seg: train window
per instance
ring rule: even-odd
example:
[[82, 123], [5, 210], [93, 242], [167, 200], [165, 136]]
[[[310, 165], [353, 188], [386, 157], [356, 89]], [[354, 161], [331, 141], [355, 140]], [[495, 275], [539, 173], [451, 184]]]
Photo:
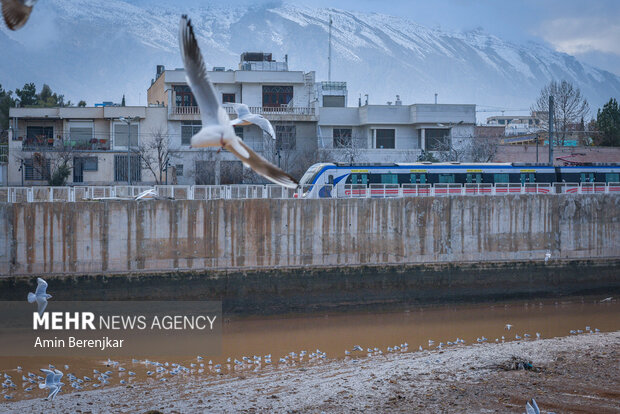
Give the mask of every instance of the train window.
[[605, 175], [605, 179], [607, 183], [614, 182], [620, 182], [620, 174], [618, 173], [606, 173]]
[[580, 182], [594, 182], [594, 173], [581, 173], [580, 176]]
[[329, 175], [328, 178], [328, 184], [332, 185], [334, 184], [334, 180], [333, 175]]
[[509, 174], [507, 173], [497, 173], [495, 174], [494, 175], [494, 182], [497, 183], [509, 183]]
[[367, 185], [368, 183], [368, 175], [366, 174], [361, 174], [361, 184]]
[[382, 174], [381, 177], [381, 183], [384, 184], [397, 184], [398, 182], [398, 178], [396, 174]]
[[455, 181], [455, 179], [454, 174], [439, 174], [439, 183], [454, 183]]

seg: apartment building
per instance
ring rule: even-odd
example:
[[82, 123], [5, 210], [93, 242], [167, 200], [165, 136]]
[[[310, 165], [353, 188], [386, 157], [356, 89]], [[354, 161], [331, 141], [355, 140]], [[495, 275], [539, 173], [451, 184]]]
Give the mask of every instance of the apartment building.
[[[166, 134], [166, 107], [135, 107], [105, 106], [98, 107], [14, 108], [10, 109], [8, 172], [8, 185], [47, 185], [49, 179], [62, 162], [67, 162], [72, 171], [66, 183], [74, 185], [108, 185], [146, 182], [154, 183], [156, 178], [153, 172], [146, 167], [140, 155], [141, 149], [146, 149], [158, 134]], [[161, 182], [160, 171], [156, 170], [157, 180]], [[130, 139], [130, 155], [128, 158], [128, 143]]]
[[[287, 62], [276, 62], [270, 53], [247, 53], [242, 53], [238, 69], [234, 70], [217, 66], [207, 73], [218, 96], [231, 118], [236, 117], [232, 103], [245, 103], [252, 113], [260, 114], [270, 120], [276, 132], [275, 142], [256, 125], [239, 126], [234, 129], [250, 147], [275, 164], [294, 175], [300, 176], [317, 155], [318, 98], [315, 89], [315, 72], [289, 71]], [[147, 92], [149, 105], [166, 105], [169, 143], [175, 154], [172, 161], [175, 179], [178, 184], [220, 184], [246, 182], [263, 182], [264, 180], [243, 167], [237, 158], [227, 152], [217, 152], [218, 149], [190, 148], [191, 136], [201, 128], [200, 110], [186, 81], [184, 69], [167, 70], [162, 66], [158, 66], [156, 76]]]
[[432, 152], [443, 152], [462, 147], [474, 136], [475, 116], [475, 105], [439, 104], [419, 104], [403, 105], [398, 96], [394, 104], [376, 105], [366, 103], [357, 107], [346, 107], [342, 108], [326, 107], [320, 108], [319, 137], [321, 152], [324, 158], [337, 162], [415, 162], [421, 154], [422, 150]]

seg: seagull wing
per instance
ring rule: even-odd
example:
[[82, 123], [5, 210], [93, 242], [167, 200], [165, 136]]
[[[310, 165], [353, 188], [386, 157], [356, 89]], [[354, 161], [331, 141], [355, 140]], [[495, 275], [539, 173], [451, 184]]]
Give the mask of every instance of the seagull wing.
[[62, 378], [64, 374], [60, 371], [57, 369], [56, 368], [54, 375], [54, 383], [59, 383], [61, 378]]
[[232, 105], [234, 109], [237, 114], [238, 118], [243, 118], [243, 117], [251, 114], [247, 105], [242, 103], [233, 103]]
[[526, 405], [526, 414], [536, 414], [536, 412], [532, 406], [531, 406], [529, 402], [527, 402]]
[[193, 26], [187, 16], [183, 15], [180, 22], [179, 37], [181, 53], [184, 64], [187, 81], [199, 105], [203, 127], [207, 125], [221, 124], [222, 125], [229, 125], [229, 117], [219, 103], [215, 90], [208, 78], [205, 64], [201, 52], [194, 34]]
[[46, 294], [46, 290], [48, 286], [47, 282], [41, 278], [37, 278], [37, 288], [35, 292], [35, 295], [44, 295]]
[[32, 6], [28, 6], [24, 4], [24, 1], [14, 0], [2, 0], [2, 13], [4, 17], [5, 22], [9, 29], [13, 30], [17, 30], [24, 26], [28, 19], [32, 10]]
[[46, 369], [42, 369], [40, 370], [46, 374], [45, 383], [45, 385], [48, 386], [52, 385], [54, 382], [54, 378], [55, 374], [53, 371]]
[[264, 131], [270, 135], [272, 139], [276, 140], [276, 135], [273, 127], [269, 120], [260, 115], [255, 114], [251, 114], [245, 118], [246, 121], [254, 124], [260, 127]]
[[37, 296], [36, 298], [37, 306], [37, 310], [40, 316], [41, 315], [42, 315], [47, 305], [47, 298], [44, 296]]
[[247, 166], [253, 169], [255, 172], [273, 182], [288, 188], [295, 189], [298, 185], [297, 181], [292, 177], [256, 153], [238, 138], [235, 146], [241, 146], [247, 153], [249, 157], [244, 157], [232, 144], [226, 144], [225, 148], [236, 156]]

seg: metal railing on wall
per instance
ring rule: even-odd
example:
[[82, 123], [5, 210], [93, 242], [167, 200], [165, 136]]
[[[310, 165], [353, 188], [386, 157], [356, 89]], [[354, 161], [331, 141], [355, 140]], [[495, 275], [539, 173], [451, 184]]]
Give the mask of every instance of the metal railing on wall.
[[331, 185], [324, 184], [304, 185], [295, 190], [275, 185], [207, 185], [103, 186], [94, 186], [52, 187], [47, 186], [25, 187], [0, 187], [0, 202], [9, 203], [44, 202], [66, 202], [112, 200], [155, 199], [188, 200], [239, 199], [295, 199], [328, 198], [340, 199], [361, 198], [443, 197], [448, 196], [496, 196], [516, 194], [595, 194], [620, 193], [620, 182], [606, 183], [526, 183], [522, 185], [518, 183], [498, 183], [494, 185], [489, 183], [471, 184], [442, 183], [434, 184], [369, 184], [348, 184], [335, 188]]

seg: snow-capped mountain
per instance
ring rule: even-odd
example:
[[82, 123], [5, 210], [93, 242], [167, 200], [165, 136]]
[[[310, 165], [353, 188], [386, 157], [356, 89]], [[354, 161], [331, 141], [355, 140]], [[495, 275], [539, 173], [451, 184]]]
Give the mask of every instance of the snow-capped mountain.
[[531, 43], [520, 45], [507, 42], [479, 30], [465, 33], [455, 33], [424, 27], [404, 18], [377, 14], [369, 14], [333, 9], [317, 9], [278, 3], [241, 8], [208, 6], [198, 9], [150, 7], [120, 0], [47, 0], [38, 3], [27, 27], [15, 33], [0, 28], [0, 82], [5, 89], [20, 87], [26, 82], [35, 81], [39, 87], [45, 82], [74, 101], [85, 98], [89, 105], [104, 100], [119, 101], [124, 92], [129, 104], [146, 103], [146, 91], [159, 63], [171, 68], [181, 67], [177, 38], [179, 16], [185, 12], [192, 18], [208, 65], [237, 68], [240, 54], [245, 51], [271, 52], [278, 61], [288, 55], [290, 70], [316, 71], [318, 80], [327, 80], [328, 29], [330, 16], [332, 20], [333, 52], [332, 80], [348, 81], [349, 105], [355, 105], [360, 95], [369, 94], [371, 104], [394, 101], [397, 93], [405, 103], [432, 102], [437, 92], [441, 103], [474, 103], [481, 106], [521, 109], [529, 108], [543, 85], [554, 79], [566, 79], [580, 88], [595, 109], [612, 97], [620, 98], [620, 77], [593, 67], [566, 54], [557, 52], [541, 44]]

